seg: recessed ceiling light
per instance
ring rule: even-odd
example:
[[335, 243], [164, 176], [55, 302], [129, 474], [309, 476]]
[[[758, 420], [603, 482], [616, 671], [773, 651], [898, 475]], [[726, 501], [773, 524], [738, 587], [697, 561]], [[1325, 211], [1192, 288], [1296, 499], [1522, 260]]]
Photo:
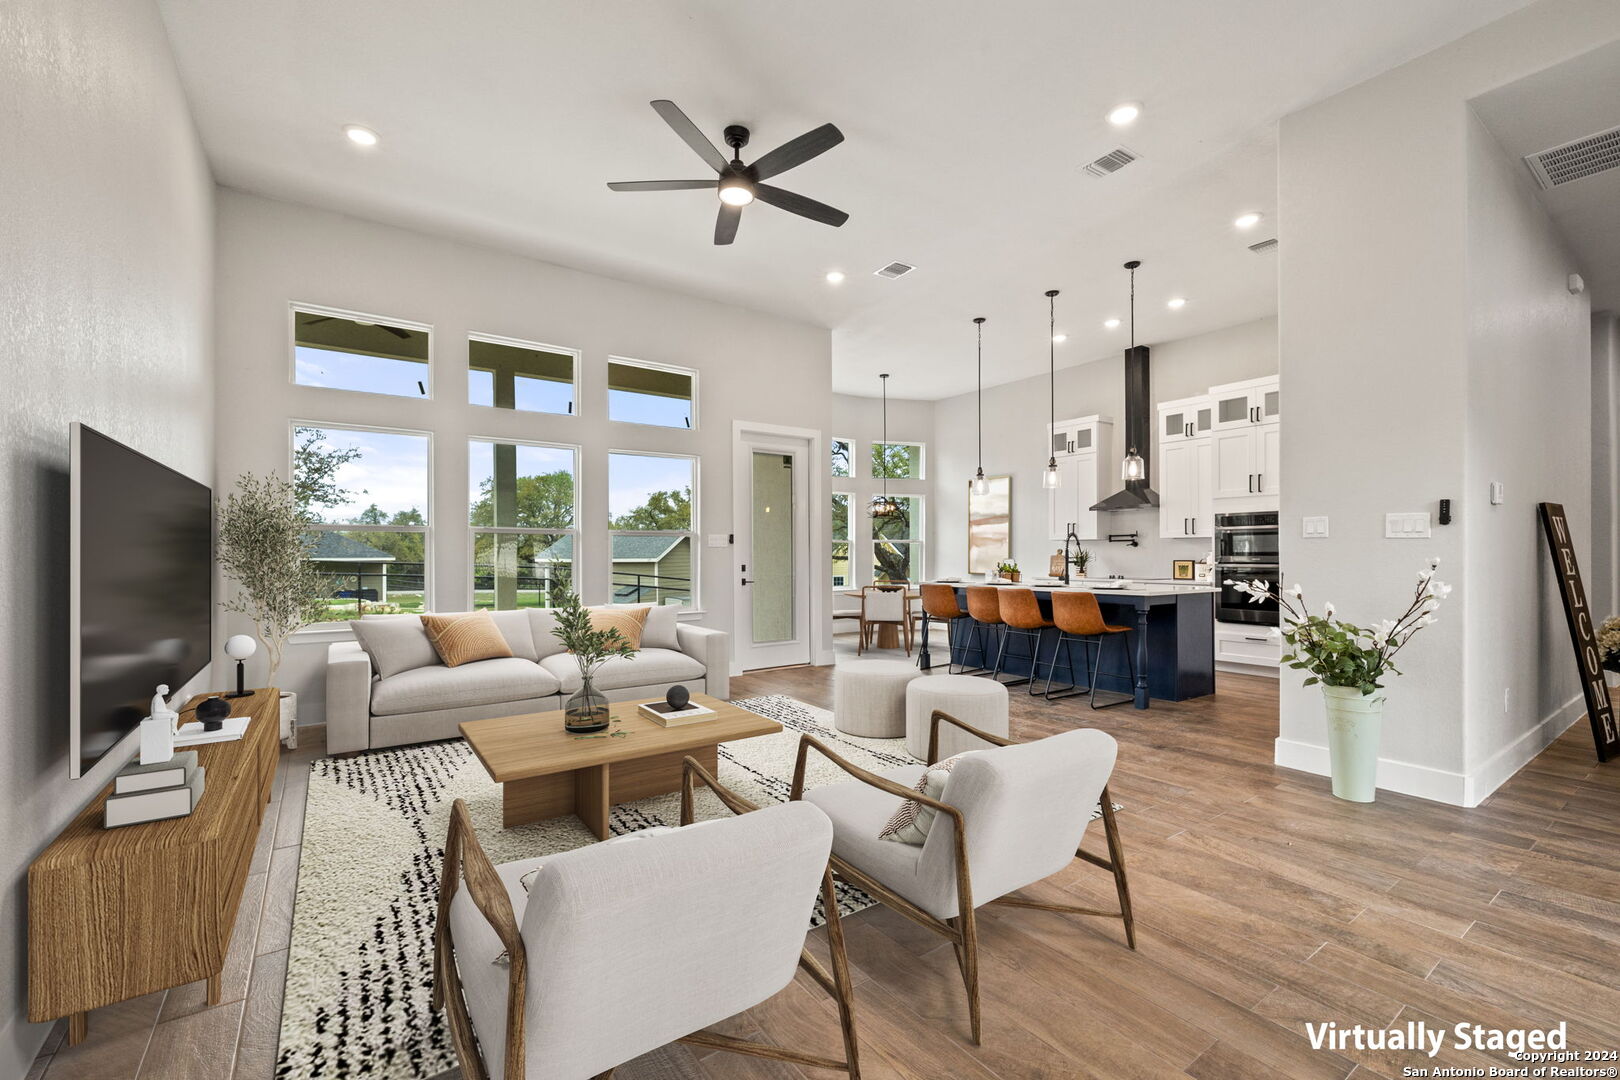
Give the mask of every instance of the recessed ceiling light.
[[1173, 310], [1177, 310], [1183, 308], [1188, 301], [1182, 297], [1174, 297], [1167, 302], [1167, 306]]
[[1105, 328], [1110, 330], [1118, 328], [1122, 321], [1116, 317], [1112, 317], [1105, 320], [1103, 324]]
[[841, 271], [833, 270], [826, 273], [825, 280], [830, 284], [836, 285], [842, 283], [845, 279], [845, 274]]
[[1141, 107], [1138, 103], [1128, 102], [1117, 105], [1107, 115], [1109, 122], [1116, 126], [1122, 126], [1129, 125], [1137, 119], [1141, 112]]
[[372, 147], [378, 144], [379, 136], [375, 131], [360, 125], [351, 124], [344, 127], [344, 133], [349, 140], [356, 145], [364, 147]]
[[1253, 227], [1262, 220], [1262, 215], [1257, 212], [1246, 212], [1237, 217], [1234, 221], [1234, 226], [1240, 229], [1248, 229]]
[[1067, 335], [1059, 332], [1058, 334], [1054, 334], [1052, 339], [1055, 344], [1061, 344], [1067, 341]]

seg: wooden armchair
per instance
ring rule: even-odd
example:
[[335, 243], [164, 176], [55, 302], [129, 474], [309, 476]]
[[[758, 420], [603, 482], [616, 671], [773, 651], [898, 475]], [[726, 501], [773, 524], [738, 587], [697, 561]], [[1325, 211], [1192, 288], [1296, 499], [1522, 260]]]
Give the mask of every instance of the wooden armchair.
[[[910, 919], [952, 941], [967, 992], [973, 1043], [980, 1043], [981, 1025], [975, 909], [987, 903], [1123, 919], [1128, 947], [1135, 949], [1134, 925], [1118, 829], [1107, 785], [1118, 751], [1113, 737], [1093, 729], [1074, 730], [1022, 745], [979, 730], [937, 709], [930, 715], [929, 764], [937, 758], [940, 723], [949, 723], [984, 741], [988, 748], [957, 761], [944, 792], [949, 800], [932, 798], [914, 789], [927, 766], [905, 766], [879, 775], [854, 766], [808, 734], [801, 738], [790, 797], [820, 806], [833, 822], [832, 872]], [[1117, 911], [1041, 902], [1009, 894], [1060, 871], [1076, 858], [1112, 872], [1120, 905]], [[938, 811], [922, 847], [878, 838], [884, 824], [905, 798]], [[807, 755], [813, 748], [855, 780], [804, 790]], [[1100, 805], [1109, 857], [1080, 850], [1093, 810]]]
[[[674, 1041], [859, 1075], [849, 971], [828, 856], [832, 832], [824, 814], [805, 804], [758, 808], [725, 789], [690, 756], [683, 762], [682, 825], [691, 825], [695, 783], [706, 784], [737, 817], [705, 822], [691, 828], [647, 830], [568, 852], [493, 866], [478, 843], [466, 805], [458, 799], [452, 809], [436, 924], [434, 1006], [444, 1008], [465, 1080], [607, 1080], [618, 1065]], [[774, 996], [792, 981], [795, 967], [802, 967], [838, 1004], [846, 1056], [841, 1060], [743, 1040], [704, 1029]], [[818, 888], [827, 914], [830, 974], [803, 947]]]

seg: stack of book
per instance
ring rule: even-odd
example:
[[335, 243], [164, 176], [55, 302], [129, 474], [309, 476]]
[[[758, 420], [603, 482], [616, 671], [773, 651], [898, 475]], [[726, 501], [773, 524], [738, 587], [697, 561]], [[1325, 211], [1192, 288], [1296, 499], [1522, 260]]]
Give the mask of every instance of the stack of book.
[[169, 761], [150, 765], [131, 764], [115, 777], [113, 789], [106, 802], [104, 824], [108, 828], [188, 815], [199, 803], [205, 788], [205, 767], [199, 764], [197, 752], [190, 750], [176, 753]]
[[717, 714], [711, 709], [692, 702], [680, 709], [674, 709], [665, 701], [642, 703], [638, 708], [643, 715], [664, 727], [676, 727], [713, 719]]

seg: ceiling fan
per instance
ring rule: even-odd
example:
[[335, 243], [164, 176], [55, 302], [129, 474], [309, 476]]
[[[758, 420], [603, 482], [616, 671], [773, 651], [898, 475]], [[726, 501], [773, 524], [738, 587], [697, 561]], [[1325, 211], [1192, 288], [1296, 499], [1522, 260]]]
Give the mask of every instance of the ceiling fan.
[[610, 182], [607, 187], [619, 192], [717, 189], [721, 204], [714, 234], [715, 245], [728, 245], [735, 239], [742, 208], [756, 199], [790, 212], [837, 228], [846, 222], [849, 215], [822, 202], [761, 182], [814, 158], [842, 142], [845, 136], [831, 122], [787, 142], [745, 166], [738, 153], [749, 142], [749, 129], [735, 124], [724, 128], [724, 140], [733, 152], [730, 162], [672, 101], [660, 99], [649, 103], [667, 123], [719, 176], [713, 180], [685, 180]]

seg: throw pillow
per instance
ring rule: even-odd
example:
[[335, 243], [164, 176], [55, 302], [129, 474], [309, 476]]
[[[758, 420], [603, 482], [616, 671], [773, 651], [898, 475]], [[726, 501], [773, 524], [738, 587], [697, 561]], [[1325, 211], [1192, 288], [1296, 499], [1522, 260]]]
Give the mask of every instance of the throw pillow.
[[423, 627], [442, 661], [450, 667], [487, 659], [513, 657], [513, 652], [487, 610], [468, 613], [445, 615], [423, 615], [421, 619]]
[[620, 635], [632, 649], [639, 650], [642, 646], [642, 638], [651, 605], [639, 605], [632, 607], [592, 607], [587, 609], [593, 628], [600, 631], [610, 628], [617, 629]]
[[678, 650], [677, 628], [679, 607], [675, 605], [609, 605], [610, 609], [627, 611], [639, 608], [648, 611], [641, 637], [640, 648]]
[[528, 610], [491, 611], [490, 615], [511, 650], [513, 656], [532, 661], [538, 661], [539, 656], [535, 646], [531, 619]]
[[[920, 846], [924, 843], [938, 812], [934, 807], [909, 799], [903, 802], [880, 831], [878, 839]], [[936, 800], [941, 799], [946, 788], [949, 775], [956, 763], [967, 755], [970, 751], [953, 756], [928, 767], [914, 786], [914, 790]]]
[[386, 678], [404, 671], [440, 664], [440, 659], [422, 624], [418, 615], [379, 615], [349, 621], [358, 642], [370, 657], [374, 671], [379, 677]]

